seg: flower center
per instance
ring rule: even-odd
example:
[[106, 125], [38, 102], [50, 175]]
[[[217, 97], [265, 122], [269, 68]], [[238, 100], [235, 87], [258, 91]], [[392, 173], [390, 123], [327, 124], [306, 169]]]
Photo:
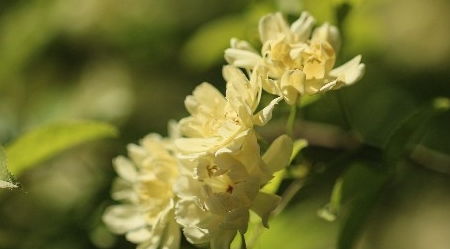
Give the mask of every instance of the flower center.
[[232, 192], [234, 188], [234, 184], [231, 180], [228, 175], [224, 174], [223, 175], [215, 176], [205, 179], [204, 178], [204, 183], [211, 188], [211, 190], [215, 193], [232, 193]]

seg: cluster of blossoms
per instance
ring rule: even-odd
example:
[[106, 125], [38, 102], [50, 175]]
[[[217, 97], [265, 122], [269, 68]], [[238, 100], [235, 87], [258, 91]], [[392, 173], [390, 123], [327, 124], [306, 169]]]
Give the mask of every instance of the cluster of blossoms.
[[[275, 106], [284, 99], [289, 105], [296, 105], [299, 96], [321, 92], [351, 84], [362, 76], [364, 68], [359, 56], [334, 70], [335, 55], [339, 45], [339, 34], [335, 27], [325, 24], [313, 30], [314, 20], [306, 11], [290, 27], [279, 13], [266, 16], [261, 19], [259, 29], [263, 49], [259, 53], [246, 42], [232, 39], [230, 48], [225, 51], [225, 59], [230, 63], [223, 68], [223, 77], [227, 83], [225, 96], [209, 83], [202, 83], [186, 98], [185, 105], [190, 116], [169, 125], [169, 138], [163, 138], [156, 134], [150, 134], [137, 145], [128, 145], [129, 158], [119, 157], [115, 159], [114, 165], [119, 177], [113, 185], [113, 198], [121, 203], [110, 207], [105, 211], [104, 220], [113, 232], [125, 234], [128, 240], [138, 244], [138, 248], [179, 248], [181, 230], [189, 242], [199, 245], [208, 245], [214, 249], [227, 249], [236, 234], [245, 234], [249, 221], [249, 212], [253, 212], [260, 216], [263, 224], [267, 226], [268, 218], [280, 200], [279, 196], [261, 191], [262, 187], [270, 181], [274, 173], [287, 166], [291, 155], [292, 139], [284, 134], [274, 140], [265, 153], [261, 153], [254, 127], [264, 125], [270, 120]], [[260, 107], [260, 100], [263, 90], [277, 96], [265, 106]]]

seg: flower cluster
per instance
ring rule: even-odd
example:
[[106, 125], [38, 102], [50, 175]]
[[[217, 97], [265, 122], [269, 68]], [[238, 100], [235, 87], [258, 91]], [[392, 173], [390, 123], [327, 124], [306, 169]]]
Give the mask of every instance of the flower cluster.
[[[280, 201], [280, 197], [260, 190], [270, 181], [274, 173], [287, 166], [292, 152], [292, 139], [284, 134], [274, 140], [267, 150], [262, 155], [254, 126], [263, 126], [271, 119], [274, 108], [283, 98], [289, 105], [295, 105], [299, 96], [321, 92], [353, 83], [361, 77], [364, 69], [359, 56], [340, 67], [333, 69], [336, 54], [339, 44], [339, 35], [336, 28], [328, 24], [323, 25], [312, 32], [314, 19], [305, 11], [298, 20], [289, 26], [279, 13], [266, 16], [261, 19], [259, 28], [262, 45], [261, 55], [252, 48], [248, 42], [232, 39], [230, 48], [225, 51], [225, 57], [229, 64], [223, 67], [223, 77], [227, 83], [225, 96], [209, 83], [201, 83], [185, 101], [185, 106], [190, 115], [178, 122], [170, 123], [169, 139], [152, 134], [144, 138], [139, 145], [128, 145], [129, 159], [120, 156], [113, 162], [119, 176], [113, 187], [113, 198], [121, 203], [106, 209], [104, 220], [113, 232], [125, 234], [129, 241], [139, 244], [138, 248], [179, 248], [181, 229], [189, 242], [199, 245], [208, 245], [214, 249], [226, 249], [237, 234], [246, 234], [250, 212], [257, 214], [266, 227], [271, 213]], [[278, 96], [264, 106], [260, 101], [263, 91]]]
[[315, 20], [308, 12], [303, 12], [298, 20], [289, 26], [280, 13], [268, 15], [260, 19], [259, 30], [260, 38], [263, 45], [259, 54], [248, 42], [232, 39], [230, 48], [225, 51], [225, 59], [231, 64], [252, 71], [256, 65], [261, 65], [267, 72], [267, 76], [263, 82], [264, 89], [270, 93], [282, 96], [289, 105], [295, 104], [299, 96], [313, 94], [339, 88], [346, 85], [351, 85], [361, 78], [364, 73], [365, 66], [361, 62], [361, 56], [357, 56], [345, 64], [333, 69], [340, 44], [340, 38], [338, 28], [326, 23], [317, 28], [313, 31]]

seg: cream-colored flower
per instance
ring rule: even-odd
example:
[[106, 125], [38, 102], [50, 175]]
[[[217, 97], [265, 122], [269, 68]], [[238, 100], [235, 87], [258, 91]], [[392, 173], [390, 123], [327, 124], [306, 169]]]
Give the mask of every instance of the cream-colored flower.
[[239, 151], [221, 151], [217, 153], [183, 161], [183, 166], [187, 168], [186, 173], [177, 180], [175, 191], [179, 198], [176, 209], [176, 219], [183, 228], [184, 234], [190, 243], [204, 245], [209, 243], [212, 249], [227, 249], [235, 236], [238, 232], [242, 234], [246, 232], [249, 219], [249, 211], [252, 210], [262, 218], [263, 224], [267, 226], [267, 221], [271, 212], [276, 206], [280, 200], [278, 196], [261, 192], [261, 187], [271, 179], [273, 172], [280, 170], [287, 165], [292, 149], [292, 141], [286, 136], [282, 136], [275, 141], [261, 159], [259, 148], [254, 134], [249, 134], [242, 143]]
[[223, 147], [228, 147], [239, 146], [240, 141], [251, 131], [254, 125], [263, 125], [270, 120], [273, 108], [279, 102], [280, 98], [275, 99], [259, 112], [255, 114], [260, 101], [262, 85], [261, 81], [260, 70], [256, 69], [252, 72], [250, 79], [239, 69], [233, 66], [225, 66], [223, 69], [223, 75], [227, 83], [225, 97], [218, 90], [208, 83], [202, 83], [194, 90], [193, 94], [187, 97], [185, 101], [185, 105], [191, 116], [183, 119], [179, 122], [181, 133], [184, 137], [176, 140], [175, 143], [180, 153], [185, 154], [198, 154], [210, 152], [214, 152]]
[[280, 13], [267, 15], [260, 20], [259, 27], [259, 33], [262, 44], [261, 54], [254, 50], [248, 42], [232, 39], [230, 48], [225, 51], [225, 59], [231, 64], [251, 71], [257, 67], [266, 69], [267, 76], [263, 81], [263, 86], [266, 91], [283, 97], [288, 104], [294, 104], [299, 96], [306, 94], [310, 95], [352, 84], [361, 78], [364, 72], [364, 64], [360, 63], [362, 56], [357, 56], [340, 67], [335, 68], [336, 55], [340, 46], [340, 36], [337, 28], [327, 23], [320, 26], [313, 31], [315, 20], [307, 12], [303, 12], [298, 20], [289, 26]]
[[174, 218], [175, 196], [172, 189], [175, 181], [179, 174], [178, 169], [178, 162], [169, 150], [167, 141], [156, 134], [150, 134], [141, 140], [140, 145], [129, 144], [128, 151], [130, 159], [122, 156], [117, 157], [114, 161], [114, 166], [119, 176], [114, 183], [112, 193], [113, 199], [122, 203], [107, 208], [103, 217], [105, 224], [114, 232], [120, 234], [126, 234], [127, 240], [137, 244], [139, 249], [154, 249], [158, 248], [175, 249], [179, 247], [180, 235], [180, 229]]

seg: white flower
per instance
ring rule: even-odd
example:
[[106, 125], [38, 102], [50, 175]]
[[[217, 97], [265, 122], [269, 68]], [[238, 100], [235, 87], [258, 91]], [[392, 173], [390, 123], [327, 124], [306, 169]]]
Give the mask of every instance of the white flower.
[[137, 244], [139, 249], [154, 249], [158, 248], [175, 249], [179, 247], [180, 235], [179, 227], [174, 218], [175, 196], [172, 189], [174, 183], [179, 174], [177, 161], [168, 150], [167, 141], [156, 134], [151, 134], [142, 139], [140, 145], [129, 144], [128, 149], [130, 159], [120, 156], [114, 160], [114, 166], [119, 176], [114, 183], [112, 194], [113, 199], [122, 203], [107, 208], [103, 217], [105, 224], [114, 232], [120, 234], [126, 234], [127, 240]]
[[179, 198], [176, 209], [176, 219], [181, 226], [186, 237], [191, 243], [204, 245], [209, 243], [212, 249], [227, 249], [234, 237], [238, 232], [242, 234], [246, 232], [249, 219], [249, 211], [252, 210], [262, 218], [263, 224], [267, 226], [268, 217], [280, 200], [278, 196], [261, 192], [260, 188], [271, 179], [273, 173], [281, 169], [287, 165], [292, 149], [292, 141], [286, 136], [282, 136], [274, 142], [263, 157], [260, 156], [259, 146], [253, 133], [246, 136], [239, 151], [222, 151], [183, 161], [183, 166], [187, 168], [186, 173], [179, 178], [176, 184], [175, 191]]
[[273, 108], [279, 102], [280, 98], [275, 99], [259, 112], [255, 114], [256, 109], [259, 104], [262, 89], [260, 71], [255, 68], [249, 80], [241, 70], [233, 66], [225, 66], [223, 69], [223, 75], [227, 83], [226, 94], [225, 98], [216, 88], [207, 83], [200, 84], [194, 91], [192, 95], [187, 97], [185, 101], [185, 105], [191, 116], [183, 119], [179, 122], [181, 133], [184, 137], [176, 140], [175, 143], [180, 153], [185, 154], [196, 154], [216, 151], [220, 148], [234, 146], [239, 146], [240, 141], [250, 132], [254, 125], [263, 125], [270, 120]]
[[232, 39], [230, 48], [225, 51], [225, 59], [231, 64], [251, 71], [262, 66], [267, 71], [267, 76], [263, 81], [263, 88], [269, 92], [283, 97], [288, 104], [293, 105], [299, 96], [313, 94], [339, 88], [343, 86], [352, 84], [362, 77], [365, 66], [360, 62], [362, 56], [358, 56], [341, 66], [333, 69], [336, 59], [336, 54], [340, 46], [340, 37], [338, 28], [326, 23], [312, 31], [316, 20], [306, 12], [303, 12], [298, 20], [289, 26], [280, 13], [268, 15], [261, 19], [259, 25], [260, 40], [263, 46], [260, 54], [246, 42]]

